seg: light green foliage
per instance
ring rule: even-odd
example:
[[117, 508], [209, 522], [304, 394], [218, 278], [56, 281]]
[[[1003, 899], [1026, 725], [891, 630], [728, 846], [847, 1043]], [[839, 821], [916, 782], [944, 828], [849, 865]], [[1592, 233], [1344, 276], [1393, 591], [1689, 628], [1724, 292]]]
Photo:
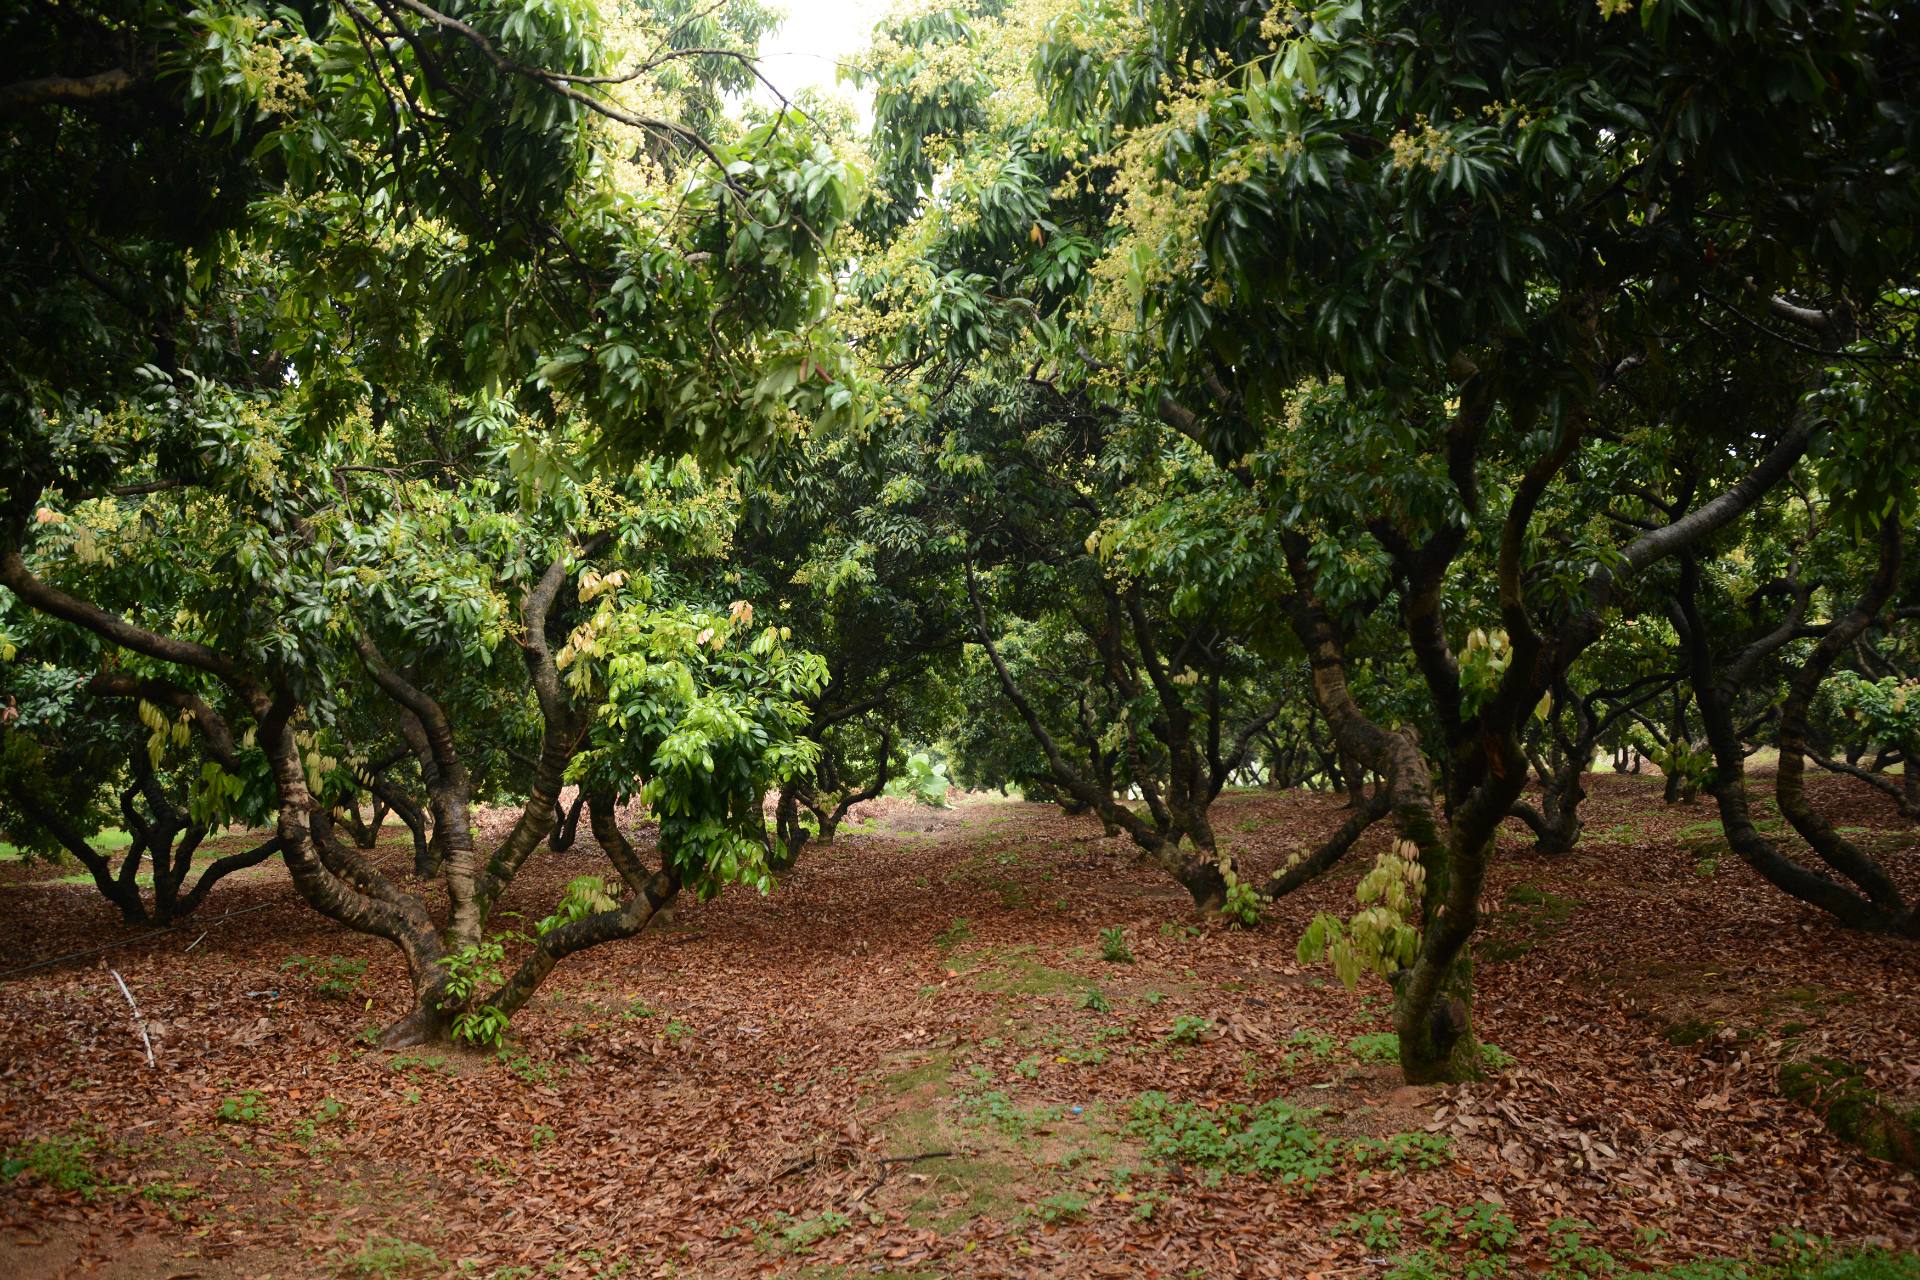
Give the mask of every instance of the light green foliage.
[[1680, 794], [1684, 796], [1696, 793], [1705, 782], [1713, 766], [1713, 757], [1710, 749], [1705, 743], [1695, 744], [1678, 738], [1663, 745], [1647, 745], [1644, 753], [1667, 774], [1679, 780]]
[[[483, 985], [497, 985], [504, 979], [505, 946], [499, 941], [486, 941], [473, 944], [450, 954], [445, 960], [447, 997], [456, 1008], [468, 1002]], [[451, 1030], [455, 1039], [479, 1047], [496, 1047], [502, 1042], [510, 1023], [509, 1015], [492, 1004], [460, 1009], [453, 1018]]]
[[575, 631], [556, 658], [571, 688], [604, 693], [587, 748], [569, 765], [568, 778], [624, 792], [640, 777], [638, 797], [660, 820], [660, 849], [689, 888], [704, 899], [732, 882], [772, 891], [761, 798], [767, 790], [814, 767], [819, 744], [798, 734], [809, 718], [805, 699], [819, 691], [827, 675], [818, 655], [789, 651], [779, 627], [752, 628], [752, 609], [742, 601], [725, 613], [639, 607], [635, 584], [602, 579], [593, 615]]
[[1102, 930], [1100, 934], [1102, 958], [1109, 963], [1120, 964], [1131, 964], [1134, 958], [1127, 941], [1124, 928], [1120, 926], [1112, 926]]
[[1080, 1008], [1100, 1013], [1110, 1012], [1112, 1006], [1104, 994], [1098, 987], [1089, 987], [1082, 994], [1078, 1003]]
[[1497, 1074], [1510, 1068], [1517, 1062], [1515, 1057], [1497, 1045], [1489, 1042], [1482, 1041], [1479, 1046], [1483, 1067], [1488, 1074]]
[[1874, 680], [1854, 671], [1840, 671], [1823, 688], [1823, 697], [1829, 698], [1837, 712], [1859, 726], [1869, 741], [1899, 747], [1910, 762], [1920, 751], [1920, 680], [1890, 675]]
[[1295, 1031], [1288, 1039], [1287, 1044], [1302, 1050], [1311, 1058], [1317, 1060], [1325, 1060], [1333, 1056], [1336, 1046], [1334, 1039], [1325, 1033], [1304, 1028]]
[[1421, 940], [1418, 928], [1412, 923], [1425, 878], [1415, 847], [1405, 841], [1399, 841], [1381, 854], [1354, 891], [1363, 908], [1346, 920], [1324, 913], [1317, 915], [1302, 936], [1295, 952], [1302, 963], [1328, 962], [1343, 984], [1353, 990], [1363, 974], [1373, 973], [1382, 977], [1411, 963]]
[[887, 788], [889, 795], [910, 796], [920, 803], [932, 807], [946, 807], [948, 790], [951, 785], [945, 761], [935, 761], [925, 751], [914, 753], [908, 757], [904, 774], [890, 781]]
[[619, 905], [620, 882], [593, 875], [576, 877], [569, 881], [555, 912], [537, 922], [536, 933], [543, 936], [558, 927], [600, 912], [611, 911]]
[[1419, 851], [1406, 841], [1396, 841], [1378, 857], [1353, 891], [1362, 909], [1345, 919], [1324, 912], [1314, 917], [1294, 950], [1301, 963], [1327, 962], [1348, 990], [1354, 990], [1365, 972], [1383, 977], [1410, 964], [1422, 938], [1418, 926], [1413, 924], [1427, 875], [1419, 860]]

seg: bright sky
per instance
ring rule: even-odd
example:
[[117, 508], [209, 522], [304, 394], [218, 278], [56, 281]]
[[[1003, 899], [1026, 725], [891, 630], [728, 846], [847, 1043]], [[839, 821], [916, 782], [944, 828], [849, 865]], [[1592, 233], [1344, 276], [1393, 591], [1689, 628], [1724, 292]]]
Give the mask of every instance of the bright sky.
[[783, 27], [762, 41], [760, 67], [763, 74], [789, 96], [805, 86], [845, 96], [856, 103], [861, 121], [869, 119], [870, 93], [856, 91], [851, 85], [835, 84], [838, 65], [866, 46], [873, 23], [891, 6], [893, 0], [783, 0], [788, 17]]

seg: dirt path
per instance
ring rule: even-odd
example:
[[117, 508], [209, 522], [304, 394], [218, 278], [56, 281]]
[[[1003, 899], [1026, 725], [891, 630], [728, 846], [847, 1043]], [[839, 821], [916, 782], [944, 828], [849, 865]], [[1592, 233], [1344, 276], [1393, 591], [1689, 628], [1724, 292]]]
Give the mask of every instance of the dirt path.
[[[674, 927], [563, 965], [500, 1056], [374, 1054], [355, 1038], [396, 1015], [397, 961], [300, 907], [279, 875], [220, 889], [209, 915], [259, 907], [205, 931], [193, 926], [108, 953], [158, 1027], [159, 1069], [150, 1071], [114, 983], [92, 958], [0, 981], [0, 1142], [15, 1176], [0, 1185], [0, 1275], [203, 1276], [1280, 1276], [1381, 1274], [1433, 1233], [1418, 1215], [1441, 1207], [1455, 1269], [1478, 1247], [1544, 1266], [1558, 1219], [1582, 1219], [1587, 1243], [1648, 1264], [1761, 1249], [1782, 1229], [1911, 1247], [1920, 1237], [1913, 1176], [1839, 1141], [1775, 1086], [1780, 1061], [1816, 1056], [1855, 1063], [1885, 1099], [1920, 1097], [1920, 947], [1847, 936], [1781, 899], [1720, 852], [1708, 807], [1664, 809], [1650, 780], [1599, 777], [1585, 846], [1568, 859], [1535, 858], [1517, 830], [1498, 868], [1481, 964], [1481, 1029], [1501, 1068], [1484, 1083], [1426, 1091], [1397, 1085], [1381, 988], [1350, 993], [1293, 957], [1294, 941], [1315, 910], [1343, 908], [1371, 846], [1339, 874], [1279, 905], [1253, 933], [1194, 922], [1184, 894], [1083, 822], [1040, 807], [978, 798], [941, 814], [885, 801], [829, 848], [812, 848], [779, 893], [682, 906]], [[115, 938], [106, 908], [82, 888], [17, 882], [0, 917], [0, 968]], [[1341, 817], [1323, 797], [1238, 794], [1223, 798], [1217, 826], [1261, 867]], [[517, 886], [508, 906], [537, 917], [567, 878], [598, 868], [586, 837]], [[1916, 867], [1914, 836], [1861, 796], [1846, 821], [1879, 827]]]

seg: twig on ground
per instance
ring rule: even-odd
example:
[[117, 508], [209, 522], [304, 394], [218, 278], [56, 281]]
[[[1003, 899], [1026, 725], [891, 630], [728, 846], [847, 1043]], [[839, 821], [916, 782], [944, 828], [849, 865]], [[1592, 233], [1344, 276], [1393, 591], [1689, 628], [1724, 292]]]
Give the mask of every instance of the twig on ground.
[[126, 982], [116, 970], [110, 968], [109, 971], [128, 1003], [144, 1046], [150, 1068], [157, 1066], [157, 1061], [145, 1020], [141, 1016], [134, 998]]

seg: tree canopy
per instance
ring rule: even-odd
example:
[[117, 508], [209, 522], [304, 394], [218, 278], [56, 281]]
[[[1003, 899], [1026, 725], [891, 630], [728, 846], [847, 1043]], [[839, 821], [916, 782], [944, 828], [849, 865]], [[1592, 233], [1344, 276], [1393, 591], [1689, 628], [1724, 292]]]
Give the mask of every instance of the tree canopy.
[[[1279, 945], [1391, 990], [1401, 1067], [1415, 1083], [1477, 1073], [1471, 953], [1497, 830], [1522, 823], [1547, 855], [1579, 844], [1584, 776], [1600, 757], [1658, 763], [1672, 798], [1709, 793], [1734, 853], [1763, 880], [1855, 931], [1920, 934], [1912, 891], [1808, 797], [1808, 766], [1846, 776], [1920, 818], [1920, 572], [1906, 553], [1920, 490], [1920, 231], [1915, 13], [1892, 0], [1606, 0], [1537, 5], [1001, 0], [909, 4], [883, 20], [851, 74], [873, 117], [754, 96], [758, 42], [777, 19], [756, 0], [323, 0], [291, 5], [100, 0], [11, 12], [0, 32], [31, 74], [0, 87], [0, 825], [22, 849], [77, 857], [127, 920], [173, 920], [234, 871], [278, 858], [312, 908], [404, 956], [412, 1002], [386, 1041], [495, 1041], [565, 956], [639, 933], [682, 892], [767, 891], [859, 803], [889, 788], [1014, 787], [1096, 824], [1262, 947], [1261, 912], [1389, 828], [1352, 906]], [[1337, 791], [1342, 825], [1258, 873], [1234, 863], [1208, 813], [1229, 786]], [[584, 814], [608, 862], [525, 929], [495, 911], [519, 871]], [[383, 868], [354, 837], [368, 807], [412, 829], [413, 878]], [[196, 848], [236, 823], [259, 837], [187, 878]], [[1766, 750], [1780, 825], [1757, 820], [1751, 755]], [[636, 802], [657, 824], [657, 850], [637, 847], [620, 818]], [[132, 838], [117, 870], [99, 838], [120, 827]]]

